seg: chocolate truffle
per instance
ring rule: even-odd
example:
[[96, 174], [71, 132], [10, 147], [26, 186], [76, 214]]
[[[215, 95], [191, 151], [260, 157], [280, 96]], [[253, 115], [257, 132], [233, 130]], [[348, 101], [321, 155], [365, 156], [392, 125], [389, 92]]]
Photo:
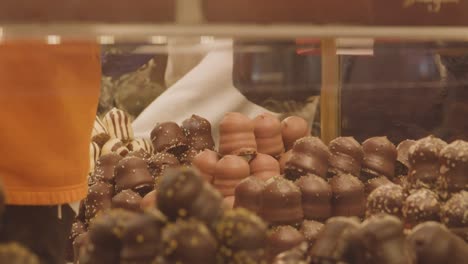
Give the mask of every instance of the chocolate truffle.
[[216, 263], [217, 242], [208, 229], [203, 223], [192, 219], [187, 221], [178, 220], [175, 224], [170, 224], [163, 230], [162, 237], [163, 242], [165, 259], [170, 263], [191, 264], [199, 264]]
[[91, 176], [91, 182], [102, 181], [112, 184], [116, 183], [115, 182], [114, 171], [115, 173], [115, 168], [119, 162], [122, 158], [122, 156], [121, 156], [116, 153], [111, 153], [109, 154], [103, 155], [97, 160], [96, 165], [94, 172]]
[[301, 176], [308, 174], [314, 174], [323, 178], [325, 178], [328, 170], [328, 161], [330, 154], [326, 145], [317, 137], [305, 137], [297, 140], [293, 147], [291, 156], [286, 163], [285, 171], [286, 179], [295, 180]]
[[440, 151], [446, 146], [445, 142], [432, 136], [427, 137], [419, 140], [409, 149], [408, 156], [410, 166], [409, 173], [407, 178], [409, 186], [412, 188], [417, 188], [421, 187], [434, 188], [439, 177], [439, 167], [440, 169], [439, 161]]
[[280, 177], [274, 177], [267, 181], [263, 194], [263, 204], [261, 214], [263, 219], [273, 225], [296, 225], [302, 222], [303, 219], [302, 200], [300, 189], [292, 182]]
[[363, 217], [365, 213], [365, 198], [364, 185], [358, 178], [353, 176], [349, 174], [342, 174], [334, 176], [329, 183], [332, 189], [333, 196], [332, 199], [332, 216], [354, 216]]
[[201, 175], [206, 181], [211, 183], [213, 180], [215, 174], [216, 166], [216, 165], [219, 160], [219, 156], [217, 155], [219, 154], [214, 151], [207, 149], [200, 153], [193, 159], [192, 164], [195, 167], [200, 171]]
[[235, 209], [226, 211], [220, 220], [216, 223], [215, 233], [217, 238], [220, 243], [220, 247], [218, 252], [220, 261], [223, 260], [222, 263], [235, 263], [239, 264], [244, 263], [264, 263], [265, 259], [265, 250], [267, 235], [267, 226], [258, 216], [242, 208]]
[[327, 221], [318, 236], [316, 241], [309, 251], [309, 255], [311, 258], [311, 263], [363, 263], [361, 262], [354, 262], [356, 257], [354, 255], [353, 248], [355, 240], [353, 233], [357, 231], [359, 227], [359, 223], [356, 218], [342, 217], [334, 217], [327, 220]]
[[93, 128], [91, 138], [92, 141], [98, 144], [99, 147], [102, 147], [110, 138], [106, 126], [103, 124], [98, 116], [97, 115], [93, 126]]
[[284, 152], [284, 146], [282, 138], [281, 123], [277, 117], [269, 113], [264, 113], [257, 116], [254, 120], [254, 130], [258, 153], [268, 154], [274, 157], [278, 156]]
[[183, 121], [182, 126], [181, 126], [187, 140], [189, 147], [193, 149], [198, 151], [202, 151], [206, 149], [214, 150], [214, 142], [211, 131], [211, 125], [208, 120], [204, 118], [197, 115], [192, 115], [191, 117]]
[[446, 227], [439, 223], [433, 222], [425, 222], [415, 227], [408, 236], [407, 239], [411, 248], [416, 254], [417, 263], [431, 264], [448, 263], [460, 264], [465, 263], [468, 258], [468, 245], [461, 239], [450, 232]]
[[440, 162], [441, 166], [440, 169], [441, 179], [443, 183], [443, 187], [450, 193], [457, 192], [463, 190], [468, 191], [468, 142], [459, 140], [457, 140], [448, 145], [443, 149], [440, 154]]
[[10, 243], [6, 244], [0, 244], [0, 263], [17, 264], [40, 264], [39, 258], [36, 255], [26, 248], [17, 243]]
[[148, 161], [148, 169], [151, 175], [155, 178], [157, 178], [164, 173], [167, 168], [177, 167], [181, 164], [175, 155], [169, 153], [159, 152], [153, 155]]
[[366, 180], [364, 184], [365, 186], [365, 190], [366, 194], [369, 194], [376, 189], [381, 186], [383, 186], [389, 184], [393, 184], [387, 177], [383, 176], [380, 176], [378, 177]]
[[[464, 191], [460, 191], [462, 192], [454, 194], [442, 207], [441, 210], [441, 220], [447, 227], [460, 230], [461, 231], [456, 233], [461, 233], [463, 239], [468, 240], [468, 192]], [[466, 231], [462, 232], [463, 228]]]
[[284, 119], [281, 123], [282, 137], [286, 150], [291, 149], [296, 141], [301, 138], [306, 137], [310, 135], [309, 125], [306, 120], [300, 117], [296, 116], [291, 116]]
[[339, 137], [329, 142], [329, 149], [330, 153], [328, 173], [329, 177], [331, 177], [339, 173], [348, 173], [354, 176], [359, 177], [361, 169], [361, 165], [363, 158], [363, 151], [361, 145], [352, 137]]
[[381, 213], [385, 213], [397, 216], [397, 217], [402, 218], [402, 207], [405, 200], [402, 187], [394, 184], [387, 184], [379, 187], [370, 193], [367, 199], [367, 204], [366, 215], [368, 216], [377, 214]]
[[120, 255], [120, 264], [149, 263], [158, 255], [162, 254], [162, 245], [161, 236], [163, 223], [157, 218], [150, 214], [140, 214], [128, 220], [123, 226], [123, 232], [121, 240], [122, 242], [122, 247]]
[[112, 185], [108, 183], [102, 182], [97, 182], [90, 186], [88, 190], [88, 194], [85, 200], [85, 214], [86, 222], [88, 222], [95, 217], [98, 212], [111, 208], [111, 201], [114, 193], [114, 189]]
[[250, 175], [250, 168], [248, 162], [244, 159], [238, 156], [232, 155], [226, 155], [217, 162], [215, 169], [213, 184], [216, 189], [220, 191], [223, 196], [230, 196], [234, 195], [235, 188], [239, 182]]
[[173, 122], [165, 122], [161, 123], [158, 123], [151, 133], [151, 140], [153, 144], [154, 148], [156, 152], [167, 152], [173, 154], [177, 156], [183, 153], [189, 148], [187, 139], [181, 128], [177, 124]]
[[91, 142], [90, 145], [89, 153], [90, 163], [89, 171], [90, 175], [94, 170], [95, 168], [95, 164], [98, 159], [100, 155], [100, 149], [96, 142]]
[[403, 140], [397, 147], [397, 158], [395, 170], [395, 176], [406, 176], [408, 173], [409, 163], [409, 159], [408, 155], [409, 149], [412, 146], [417, 142], [413, 140]]
[[439, 221], [440, 205], [436, 194], [428, 189], [419, 189], [407, 197], [403, 205], [402, 211], [406, 222], [409, 226], [414, 226], [420, 223], [427, 221]]
[[411, 250], [408, 249], [408, 245], [405, 239], [403, 223], [397, 218], [391, 215], [379, 214], [371, 217], [362, 223], [361, 227], [358, 231], [358, 237], [367, 255], [368, 263], [380, 263], [385, 264], [393, 263], [410, 264], [414, 263], [414, 257]]
[[315, 175], [306, 175], [298, 179], [295, 183], [300, 189], [302, 196], [302, 205], [304, 216], [307, 219], [320, 221], [324, 221], [330, 217], [332, 213], [332, 208], [331, 204], [332, 192], [330, 185], [323, 179]]
[[116, 138], [111, 138], [113, 139], [108, 140], [103, 146], [101, 150], [101, 155], [104, 155], [112, 153], [116, 153], [122, 156], [125, 156], [130, 152], [121, 140]]
[[115, 195], [112, 199], [112, 201], [111, 205], [113, 209], [119, 208], [137, 212], [141, 211], [140, 210], [140, 206], [142, 198], [140, 195], [129, 189], [127, 189]]
[[305, 242], [304, 236], [296, 229], [291, 226], [279, 226], [275, 227], [269, 232], [267, 241], [268, 253], [271, 259], [275, 258], [279, 254], [300, 245], [301, 243]]
[[257, 145], [255, 140], [254, 127], [254, 122], [246, 116], [240, 113], [232, 112], [225, 114], [219, 125], [220, 140], [219, 145], [219, 152], [223, 155], [228, 155], [228, 154], [244, 156], [250, 156], [256, 154], [257, 150]]
[[299, 230], [304, 237], [309, 247], [313, 246], [313, 245], [317, 239], [318, 235], [321, 231], [323, 229], [324, 225], [323, 223], [312, 220], [304, 220], [301, 225]]
[[133, 138], [133, 129], [131, 125], [131, 121], [128, 115], [123, 111], [117, 108], [113, 108], [104, 116], [103, 121], [107, 128], [107, 130], [111, 138], [115, 138], [119, 139], [123, 142], [130, 142]]
[[280, 174], [280, 169], [279, 164], [277, 160], [271, 156], [266, 154], [258, 153], [254, 159], [250, 162], [250, 174], [260, 179], [265, 181], [272, 177], [279, 176]]
[[210, 224], [214, 222], [219, 217], [222, 212], [222, 197], [210, 184], [206, 183], [196, 170], [186, 167], [168, 169], [161, 178], [159, 189], [157, 195], [157, 204], [159, 209], [172, 221], [178, 218], [195, 218]]
[[261, 180], [255, 177], [250, 176], [239, 183], [235, 189], [235, 198], [233, 208], [241, 207], [247, 209], [259, 215], [261, 210], [262, 204], [262, 198], [263, 192], [265, 188], [265, 183]]
[[395, 170], [395, 166], [397, 155], [397, 151], [395, 145], [388, 140], [387, 137], [374, 137], [366, 140], [362, 144], [364, 155], [361, 172], [361, 179], [368, 179], [377, 177], [381, 176], [385, 176], [391, 180], [394, 176]]
[[116, 192], [120, 192], [127, 189], [131, 189], [142, 196], [154, 189], [154, 183], [153, 178], [149, 172], [146, 162], [142, 159], [135, 157], [126, 157], [120, 161], [115, 169], [115, 188]]
[[280, 155], [279, 163], [280, 167], [280, 173], [283, 174], [284, 174], [285, 168], [286, 168], [286, 164], [292, 155], [292, 149]]
[[140, 204], [141, 209], [145, 210], [146, 209], [152, 208], [156, 208], [157, 204], [157, 190], [153, 190], [144, 196], [141, 201]]
[[127, 145], [127, 147], [129, 150], [130, 151], [138, 151], [142, 150], [149, 154], [153, 154], [154, 152], [154, 148], [151, 141], [149, 139], [143, 138], [137, 138], [133, 140]]

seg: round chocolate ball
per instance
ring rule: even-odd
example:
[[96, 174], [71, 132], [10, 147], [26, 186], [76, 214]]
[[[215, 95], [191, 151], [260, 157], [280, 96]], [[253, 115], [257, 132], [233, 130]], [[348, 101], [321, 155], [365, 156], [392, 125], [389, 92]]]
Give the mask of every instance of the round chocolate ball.
[[439, 221], [440, 205], [437, 195], [433, 192], [427, 189], [419, 189], [414, 192], [407, 197], [403, 205], [402, 211], [404, 218], [406, 222], [409, 226], [414, 226], [420, 223], [427, 221]]
[[402, 217], [402, 209], [405, 199], [402, 187], [394, 184], [390, 184], [381, 186], [376, 189], [368, 196], [367, 201], [367, 208], [366, 215], [368, 216], [375, 215], [381, 213], [385, 213], [389, 214], [394, 215], [400, 218]]
[[134, 191], [128, 189], [121, 192], [117, 194], [112, 198], [112, 202], [111, 204], [112, 208], [116, 209], [119, 208], [123, 209], [137, 212], [141, 211], [141, 207], [140, 206], [142, 198], [139, 194], [134, 192]]

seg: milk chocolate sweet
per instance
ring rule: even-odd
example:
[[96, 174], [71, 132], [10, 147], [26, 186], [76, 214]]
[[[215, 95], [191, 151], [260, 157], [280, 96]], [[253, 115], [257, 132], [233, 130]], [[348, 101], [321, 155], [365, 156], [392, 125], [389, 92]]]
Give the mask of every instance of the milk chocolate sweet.
[[244, 156], [254, 156], [257, 151], [257, 146], [255, 138], [254, 129], [254, 122], [246, 116], [240, 113], [231, 112], [225, 114], [219, 125], [220, 140], [219, 145], [219, 152], [223, 155], [228, 155], [228, 154]]
[[106, 127], [102, 122], [98, 116], [97, 115], [93, 126], [93, 128], [91, 138], [92, 141], [98, 144], [99, 147], [102, 147], [110, 138]]
[[296, 141], [297, 140], [304, 137], [310, 136], [310, 132], [309, 125], [306, 120], [300, 117], [296, 116], [291, 116], [286, 118], [281, 122], [281, 126], [282, 136], [284, 144], [286, 150], [290, 150], [293, 146]]
[[177, 157], [172, 154], [163, 152], [158, 152], [153, 155], [148, 161], [148, 169], [153, 177], [157, 179], [158, 177], [164, 173], [166, 169], [176, 167], [180, 165], [180, 163]]
[[373, 178], [366, 180], [364, 184], [365, 186], [365, 190], [366, 194], [369, 194], [376, 189], [381, 186], [383, 186], [388, 184], [392, 184], [394, 183], [387, 178], [388, 177], [382, 176], [378, 176], [380, 177]]
[[213, 184], [216, 189], [224, 196], [230, 196], [234, 195], [235, 188], [239, 182], [246, 178], [250, 175], [250, 168], [248, 162], [244, 159], [238, 156], [232, 155], [226, 155], [217, 162], [215, 169]]
[[117, 108], [113, 108], [104, 116], [103, 121], [107, 128], [107, 130], [111, 138], [115, 138], [119, 139], [123, 142], [130, 142], [134, 137], [133, 133], [133, 129], [131, 125], [131, 121], [127, 113]]
[[324, 226], [324, 224], [320, 222], [312, 220], [304, 220], [301, 225], [299, 230], [304, 237], [309, 247], [313, 246], [313, 245], [317, 239], [318, 236]]
[[403, 205], [402, 211], [405, 221], [408, 226], [415, 226], [420, 223], [427, 221], [439, 221], [440, 206], [437, 195], [433, 192], [427, 189], [422, 188], [416, 191], [407, 197]]
[[142, 198], [139, 194], [129, 189], [127, 189], [117, 194], [112, 198], [112, 202], [111, 204], [112, 208], [116, 209], [119, 208], [123, 209], [137, 212], [141, 211], [140, 206]]
[[212, 135], [211, 129], [211, 125], [208, 120], [204, 118], [197, 115], [192, 115], [191, 117], [183, 121], [182, 125], [182, 129], [188, 142], [189, 147], [197, 151], [202, 151], [206, 149], [213, 150], [215, 145]]
[[90, 145], [89, 155], [90, 161], [90, 166], [89, 171], [90, 175], [94, 170], [95, 168], [95, 164], [98, 159], [100, 155], [100, 149], [97, 143], [93, 142], [91, 142]]
[[468, 258], [468, 244], [458, 237], [452, 234], [446, 227], [439, 223], [433, 222], [425, 222], [415, 227], [408, 236], [407, 239], [411, 248], [416, 254], [417, 263], [433, 264], [444, 263], [452, 263], [461, 264], [465, 263]]
[[332, 206], [331, 202], [332, 196], [332, 190], [329, 184], [323, 179], [315, 175], [306, 175], [298, 179], [295, 183], [299, 188], [302, 194], [302, 207], [305, 219], [321, 221], [324, 221], [329, 218], [332, 214]]
[[115, 183], [114, 174], [115, 168], [119, 162], [122, 158], [122, 156], [121, 156], [116, 153], [108, 153], [110, 154], [103, 155], [97, 160], [94, 172], [91, 176], [91, 182], [101, 181], [113, 184]]
[[384, 185], [377, 188], [371, 192], [367, 199], [366, 215], [369, 216], [378, 214], [382, 213], [386, 213], [397, 217], [402, 218], [402, 209], [405, 199], [402, 187], [398, 185], [394, 184], [387, 184], [389, 185]]
[[458, 234], [466, 241], [468, 241], [468, 191], [462, 191], [453, 195], [441, 208], [441, 221], [449, 228], [454, 230]]
[[164, 122], [162, 123], [158, 123], [151, 133], [151, 140], [153, 144], [154, 148], [156, 152], [167, 152], [177, 156], [185, 152], [189, 148], [187, 139], [181, 128], [177, 124], [173, 122]]
[[302, 208], [301, 193], [299, 188], [292, 182], [281, 177], [274, 177], [266, 182], [265, 188], [263, 192], [263, 204], [261, 212], [261, 215], [263, 219], [272, 225], [297, 225], [301, 223], [304, 216]]
[[162, 238], [164, 248], [163, 252], [167, 263], [194, 264], [201, 264], [216, 263], [217, 242], [206, 226], [201, 222], [193, 219], [191, 220], [179, 220], [175, 223], [170, 224], [163, 229]]
[[450, 193], [457, 192], [463, 190], [468, 191], [468, 142], [459, 140], [457, 140], [448, 145], [441, 151], [440, 156], [440, 162], [441, 166], [440, 169], [441, 179], [443, 183], [443, 188]]
[[329, 161], [328, 176], [331, 177], [339, 173], [348, 173], [354, 176], [359, 177], [361, 169], [361, 165], [363, 158], [363, 151], [361, 145], [352, 137], [338, 137], [330, 142], [329, 145], [330, 156]]
[[142, 159], [135, 157], [127, 157], [119, 161], [119, 162], [115, 169], [115, 190], [117, 193], [127, 189], [131, 189], [140, 195], [143, 196], [149, 192], [154, 189], [154, 182], [152, 177], [148, 170], [147, 163]]
[[332, 200], [332, 216], [352, 216], [363, 217], [365, 213], [365, 196], [364, 185], [358, 178], [353, 176], [349, 174], [340, 174], [335, 176], [329, 181], [332, 191], [333, 195]]
[[397, 158], [395, 170], [395, 176], [406, 176], [408, 173], [409, 163], [409, 159], [408, 155], [409, 149], [412, 146], [417, 142], [413, 140], [403, 140], [405, 141], [400, 142], [397, 147]]
[[293, 147], [291, 156], [286, 163], [285, 172], [286, 179], [295, 180], [301, 176], [308, 174], [314, 174], [323, 178], [325, 178], [328, 170], [328, 162], [330, 155], [328, 148], [318, 137], [305, 137], [296, 141]]
[[281, 175], [280, 174], [280, 166], [277, 160], [271, 156], [266, 154], [258, 153], [254, 159], [250, 162], [250, 174], [260, 179], [265, 181], [273, 177]]
[[153, 190], [144, 196], [141, 201], [140, 204], [141, 209], [145, 210], [148, 209], [152, 208], [156, 208], [157, 204], [157, 190]]
[[410, 264], [414, 263], [415, 257], [413, 253], [409, 248], [403, 232], [404, 228], [403, 223], [396, 217], [384, 214], [377, 214], [365, 220], [358, 231], [358, 236], [361, 244], [366, 252], [369, 263], [393, 263]]
[[279, 254], [286, 251], [298, 246], [305, 241], [304, 237], [298, 230], [291, 226], [285, 225], [287, 226], [281, 226], [275, 227], [269, 231], [267, 242], [268, 252], [270, 259], [275, 258]]
[[250, 176], [239, 183], [235, 189], [235, 198], [233, 207], [236, 208], [241, 207], [249, 210], [259, 215], [261, 211], [263, 201], [262, 200], [263, 192], [265, 188], [265, 184], [262, 180], [252, 176]]
[[184, 165], [192, 165], [192, 163], [194, 159], [200, 152], [200, 151], [195, 149], [189, 148], [189, 149], [178, 156], [179, 162]]
[[364, 180], [381, 176], [385, 176], [390, 179], [394, 178], [395, 170], [395, 166], [397, 155], [397, 151], [395, 145], [389, 141], [387, 137], [374, 137], [366, 140], [362, 144], [364, 155], [360, 177]]
[[39, 258], [36, 255], [26, 248], [17, 243], [9, 243], [7, 244], [0, 244], [0, 263], [17, 264], [40, 264]]
[[208, 182], [212, 183], [215, 173], [216, 169], [216, 165], [219, 160], [219, 158], [218, 153], [212, 150], [207, 149], [196, 155], [194, 159], [192, 161], [192, 165], [197, 168], [200, 172], [201, 176]]
[[292, 150], [288, 150], [288, 151], [281, 154], [278, 163], [279, 161], [280, 169], [280, 173], [283, 174], [284, 174], [285, 168], [286, 168], [286, 164], [291, 156], [292, 154]]
[[222, 197], [210, 184], [205, 182], [195, 169], [184, 167], [168, 169], [161, 178], [157, 195], [157, 206], [172, 222], [178, 218], [195, 218], [209, 224], [213, 223], [222, 213]]
[[432, 136], [427, 137], [419, 140], [409, 149], [408, 155], [410, 167], [408, 177], [407, 176], [408, 183], [411, 188], [427, 187], [428, 188], [435, 188], [439, 177], [440, 171], [439, 159], [441, 150], [448, 144], [442, 140]]
[[138, 151], [142, 150], [149, 154], [153, 154], [154, 152], [154, 148], [152, 143], [149, 139], [143, 138], [134, 138], [127, 146], [127, 147], [129, 150], [130, 151]]
[[254, 118], [254, 130], [258, 153], [268, 154], [274, 157], [278, 156], [284, 152], [284, 146], [283, 142], [282, 135], [281, 123], [277, 117], [269, 113], [264, 113]]
[[245, 263], [265, 263], [265, 250], [267, 235], [267, 226], [258, 216], [242, 208], [238, 208], [236, 209], [226, 211], [220, 220], [216, 223], [215, 233], [217, 238], [220, 243], [220, 247], [218, 251], [220, 263], [234, 263], [238, 264]]
[[272, 264], [308, 264], [309, 262], [306, 255], [308, 247], [308, 244], [304, 242], [300, 244], [300, 245], [279, 254], [273, 259]]
[[129, 151], [122, 141], [120, 139], [116, 138], [112, 138], [106, 142], [103, 146], [101, 150], [101, 155], [104, 155], [112, 153], [116, 153], [122, 156], [126, 156], [129, 152]]
[[335, 217], [328, 219], [318, 236], [316, 241], [309, 251], [309, 255], [311, 259], [311, 263], [364, 263], [362, 262], [356, 262], [356, 252], [353, 252], [353, 247], [355, 243], [354, 234], [359, 228], [359, 224], [358, 219], [346, 217]]
[[97, 213], [111, 208], [111, 201], [114, 193], [114, 189], [112, 185], [108, 183], [102, 182], [97, 182], [89, 187], [87, 196], [84, 203], [85, 211], [85, 218], [87, 223], [96, 216]]

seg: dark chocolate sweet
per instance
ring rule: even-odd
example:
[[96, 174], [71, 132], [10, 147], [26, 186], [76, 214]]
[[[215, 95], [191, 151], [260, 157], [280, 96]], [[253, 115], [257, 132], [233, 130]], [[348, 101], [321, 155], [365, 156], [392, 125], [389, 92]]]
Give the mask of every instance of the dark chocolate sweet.
[[281, 175], [280, 174], [280, 166], [277, 160], [271, 156], [266, 154], [261, 153], [257, 153], [256, 157], [250, 162], [250, 173], [254, 176], [265, 181], [273, 177]]
[[301, 176], [308, 174], [314, 174], [323, 178], [326, 178], [328, 167], [328, 161], [330, 154], [326, 145], [317, 137], [305, 137], [297, 140], [293, 147], [291, 156], [286, 163], [285, 170], [285, 177], [291, 180], [295, 180]]
[[192, 165], [197, 168], [200, 172], [202, 176], [206, 181], [211, 183], [213, 180], [215, 174], [216, 166], [216, 165], [219, 160], [219, 154], [214, 151], [207, 149], [195, 156], [193, 160], [192, 161]]
[[164, 255], [167, 263], [194, 264], [207, 264], [216, 263], [217, 240], [216, 240], [205, 225], [197, 220], [192, 219], [187, 221], [179, 220], [176, 223], [170, 224], [163, 229], [162, 238], [164, 249]]
[[123, 157], [115, 153], [111, 153], [109, 154], [103, 155], [97, 160], [96, 165], [94, 172], [91, 176], [91, 182], [102, 181], [112, 184], [114, 184], [115, 181], [114, 176], [115, 168], [119, 162], [122, 158]]
[[287, 225], [285, 226], [281, 226], [275, 227], [269, 231], [267, 242], [268, 254], [270, 259], [273, 259], [279, 254], [286, 251], [298, 246], [305, 241], [304, 237], [298, 230], [291, 226]]
[[128, 157], [135, 157], [140, 158], [144, 160], [148, 163], [152, 156], [152, 154], [151, 154], [146, 151], [142, 149], [140, 149], [135, 151], [131, 151], [125, 156]]
[[169, 153], [159, 152], [157, 153], [156, 153], [149, 159], [148, 164], [148, 168], [150, 173], [154, 178], [158, 178], [159, 176], [163, 174], [166, 169], [172, 167], [176, 167], [180, 165], [180, 163], [177, 157]]
[[17, 264], [40, 264], [39, 258], [36, 255], [26, 248], [17, 243], [10, 243], [6, 244], [0, 244], [0, 263]]
[[268, 113], [264, 113], [257, 116], [254, 120], [254, 130], [258, 153], [268, 154], [274, 157], [278, 156], [285, 151], [282, 137], [281, 124], [278, 118], [272, 114]]
[[230, 196], [234, 195], [235, 188], [239, 182], [251, 175], [250, 174], [250, 168], [248, 162], [244, 159], [238, 156], [232, 155], [226, 155], [217, 162], [215, 169], [215, 173], [213, 183], [216, 189], [220, 191], [223, 196]]
[[329, 178], [339, 173], [348, 173], [354, 176], [359, 177], [361, 169], [361, 165], [363, 158], [363, 151], [361, 145], [352, 137], [338, 137], [330, 142], [328, 147], [331, 154], [329, 160], [329, 165], [328, 172]]
[[179, 162], [184, 165], [192, 165], [192, 163], [194, 159], [200, 152], [201, 151], [191, 148], [189, 148], [189, 149], [178, 156]]
[[70, 234], [68, 238], [66, 249], [66, 260], [69, 262], [73, 262], [75, 258], [74, 253], [74, 249], [73, 245], [76, 238], [87, 231], [87, 227], [85, 223], [81, 221], [76, 219], [72, 225]]
[[265, 188], [265, 185], [264, 181], [253, 176], [250, 176], [239, 183], [235, 189], [235, 198], [233, 206], [235, 208], [241, 207], [249, 210], [259, 215], [261, 210], [263, 201], [262, 200], [263, 192]]
[[73, 263], [86, 263], [86, 262], [82, 260], [89, 260], [89, 257], [87, 253], [86, 254], [86, 249], [88, 245], [89, 241], [89, 234], [90, 233], [86, 232], [77, 236], [73, 242], [73, 254], [74, 258]]
[[257, 146], [255, 138], [254, 129], [254, 122], [246, 116], [240, 113], [231, 112], [225, 114], [219, 125], [219, 131], [220, 135], [219, 144], [219, 151], [222, 155], [226, 155], [230, 154], [234, 155], [247, 156], [255, 155], [257, 151]]
[[183, 153], [189, 148], [187, 139], [181, 128], [177, 124], [173, 122], [165, 122], [161, 123], [158, 123], [151, 133], [151, 140], [153, 144], [154, 148], [156, 152], [167, 152], [173, 154], [177, 156]]
[[245, 263], [265, 263], [265, 251], [267, 235], [267, 226], [259, 217], [243, 208], [238, 208], [233, 210], [229, 210], [225, 212], [221, 219], [217, 222], [215, 230], [216, 236], [220, 243], [220, 247], [218, 252], [221, 263], [234, 263], [238, 264]]
[[119, 162], [115, 169], [115, 189], [117, 193], [127, 189], [130, 189], [143, 196], [149, 192], [154, 189], [154, 182], [153, 178], [149, 172], [147, 164], [143, 159], [135, 157], [126, 157]]
[[394, 183], [387, 178], [388, 177], [382, 176], [378, 176], [380, 177], [373, 178], [366, 180], [364, 184], [365, 186], [365, 190], [366, 194], [369, 194], [376, 189], [381, 186], [383, 186], [388, 184], [392, 184]]
[[141, 207], [140, 206], [142, 198], [139, 194], [129, 189], [127, 189], [117, 194], [112, 198], [112, 202], [111, 206], [115, 209], [119, 208], [123, 209], [137, 212], [141, 211]]
[[377, 177], [381, 176], [385, 176], [391, 180], [394, 176], [395, 170], [395, 166], [397, 155], [397, 151], [395, 145], [389, 141], [387, 137], [374, 137], [366, 140], [362, 144], [364, 155], [360, 177], [363, 179], [368, 179]]
[[330, 217], [332, 213], [332, 204], [331, 206], [332, 191], [330, 185], [323, 179], [315, 175], [307, 175], [302, 177], [295, 181], [295, 183], [299, 188], [302, 194], [302, 207], [305, 219], [321, 221], [324, 221]]
[[446, 227], [439, 223], [433, 222], [425, 222], [415, 227], [408, 236], [407, 239], [411, 248], [416, 254], [417, 263], [432, 264], [446, 263], [461, 264], [465, 263], [468, 258], [468, 244], [461, 239], [450, 232]]
[[468, 241], [468, 191], [462, 191], [459, 193], [453, 194], [451, 198], [441, 207], [441, 221], [449, 228], [454, 230], [458, 234], [466, 241]]
[[410, 188], [418, 188], [422, 187], [431, 188], [435, 188], [439, 177], [440, 171], [439, 159], [441, 150], [448, 144], [442, 140], [432, 136], [427, 137], [419, 140], [409, 149], [408, 156], [410, 166], [407, 180]]
[[182, 126], [181, 126], [186, 138], [187, 138], [187, 142], [190, 148], [198, 151], [202, 151], [206, 149], [214, 150], [214, 141], [212, 135], [211, 129], [211, 125], [208, 120], [204, 118], [197, 115], [192, 115], [191, 117], [183, 121]]
[[263, 204], [261, 214], [263, 219], [273, 225], [296, 225], [302, 222], [304, 216], [302, 208], [301, 193], [299, 188], [292, 182], [281, 177], [274, 177], [267, 181], [263, 194]]
[[188, 167], [169, 168], [161, 178], [157, 195], [157, 203], [158, 207], [172, 222], [178, 218], [196, 218], [210, 225], [214, 221], [221, 215], [222, 207], [222, 196], [208, 183], [206, 183], [196, 170]]
[[332, 200], [332, 216], [352, 216], [363, 217], [365, 213], [365, 195], [364, 184], [356, 177], [349, 174], [340, 174], [331, 178], [329, 182], [332, 190], [333, 195]]
[[369, 216], [381, 213], [385, 213], [393, 215], [402, 218], [402, 207], [405, 200], [403, 189], [401, 186], [394, 184], [387, 184], [389, 185], [384, 185], [377, 188], [373, 191], [370, 194], [367, 198], [367, 203], [366, 216]]
[[400, 142], [397, 147], [397, 159], [395, 167], [395, 176], [406, 176], [408, 173], [409, 164], [409, 160], [408, 156], [409, 148], [414, 145], [417, 142], [413, 140], [405, 140], [401, 142]]
[[310, 134], [309, 124], [303, 118], [296, 116], [291, 116], [286, 118], [281, 122], [282, 132], [282, 136], [283, 140], [286, 150], [290, 150], [298, 139], [309, 136]]
[[313, 246], [313, 245], [317, 239], [318, 235], [321, 231], [323, 229], [324, 225], [323, 223], [312, 220], [304, 220], [301, 225], [301, 226], [299, 230], [304, 237], [309, 247]]
[[440, 206], [437, 195], [433, 192], [427, 189], [419, 189], [414, 192], [407, 197], [403, 205], [402, 211], [406, 224], [410, 226], [414, 226], [420, 223], [427, 221], [439, 221]]
[[96, 214], [100, 212], [111, 208], [111, 202], [114, 192], [114, 188], [111, 184], [103, 182], [97, 182], [90, 186], [88, 190], [88, 194], [86, 198], [84, 203], [85, 211], [85, 218], [87, 223], [96, 216]]
[[463, 190], [468, 191], [468, 142], [460, 140], [457, 140], [446, 146], [440, 153], [440, 162], [441, 166], [440, 169], [441, 179], [443, 183], [443, 188], [450, 193], [457, 192]]

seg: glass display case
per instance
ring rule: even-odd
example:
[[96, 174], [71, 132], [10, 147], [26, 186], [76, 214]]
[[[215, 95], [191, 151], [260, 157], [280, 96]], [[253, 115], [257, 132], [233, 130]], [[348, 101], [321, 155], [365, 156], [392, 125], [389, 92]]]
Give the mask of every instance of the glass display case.
[[[28, 1], [0, 0], [0, 87], [4, 116], [14, 116], [21, 121], [6, 121], [2, 135], [8, 141], [1, 153], [12, 158], [0, 163], [0, 178], [4, 178], [7, 201], [15, 205], [55, 205], [78, 201], [88, 194], [75, 208], [77, 212], [67, 246], [67, 260], [79, 263], [446, 263], [464, 263], [468, 257], [468, 6], [465, 0], [407, 1], [361, 0], [343, 7], [342, 1], [248, 1], [242, 0], [142, 1], [137, 4], [126, 0], [102, 1], [64, 1], [48, 0], [46, 5]], [[51, 175], [68, 173], [79, 180], [57, 184]], [[41, 198], [48, 186], [60, 189], [58, 198]], [[12, 150], [29, 144], [42, 155]], [[33, 172], [45, 179], [8, 179]], [[22, 184], [40, 189], [21, 194], [16, 185]], [[26, 168], [14, 173], [19, 159], [28, 160]], [[79, 191], [63, 188], [79, 182], [84, 189]], [[27, 138], [24, 131], [38, 130], [35, 139]], [[15, 143], [15, 137], [26, 138], [20, 143]]]

